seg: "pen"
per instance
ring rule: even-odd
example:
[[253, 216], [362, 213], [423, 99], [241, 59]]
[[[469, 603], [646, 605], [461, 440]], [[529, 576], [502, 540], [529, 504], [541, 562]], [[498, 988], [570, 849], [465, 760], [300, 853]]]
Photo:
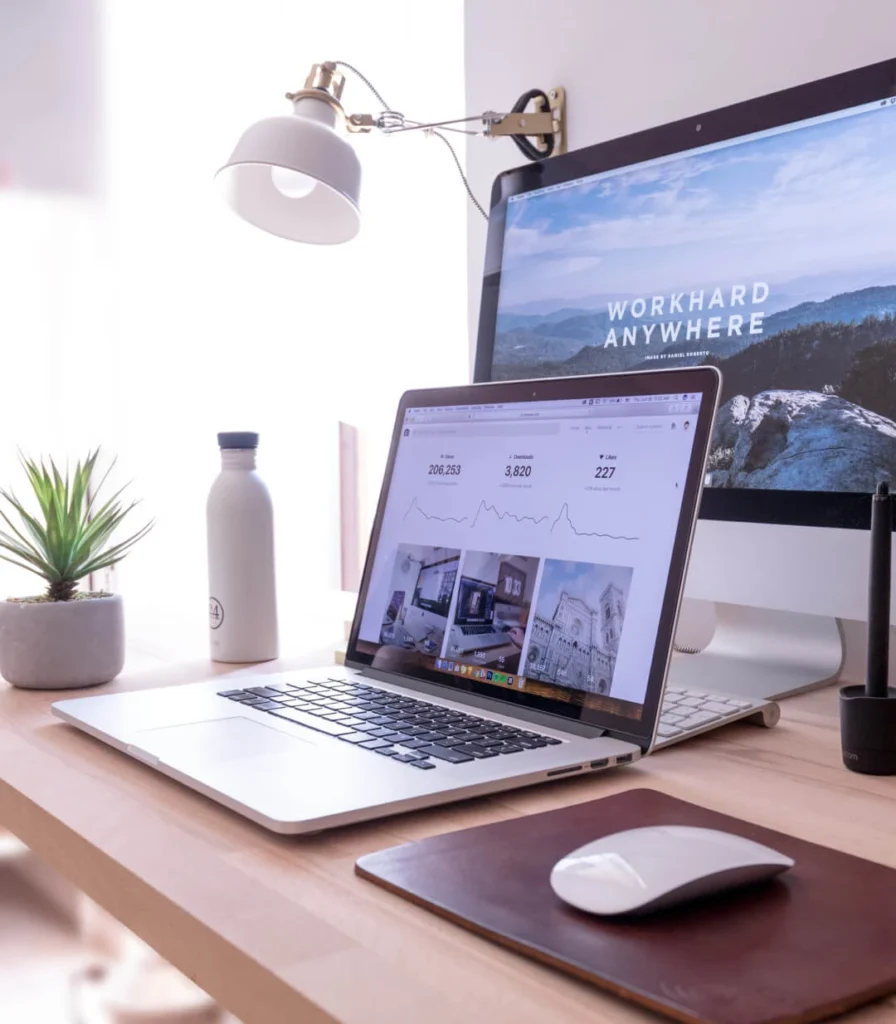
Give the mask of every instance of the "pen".
[[869, 697], [888, 698], [888, 669], [890, 612], [892, 520], [891, 501], [888, 484], [880, 481], [872, 501], [868, 606], [868, 641], [865, 694]]

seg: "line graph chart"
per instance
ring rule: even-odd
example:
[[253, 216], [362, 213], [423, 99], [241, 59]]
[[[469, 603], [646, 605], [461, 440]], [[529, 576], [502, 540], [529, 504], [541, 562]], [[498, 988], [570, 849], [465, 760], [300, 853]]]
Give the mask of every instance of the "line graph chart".
[[428, 511], [421, 506], [415, 495], [404, 515], [403, 520], [418, 516], [426, 520], [460, 525], [469, 524], [469, 528], [473, 529], [480, 523], [481, 517], [490, 516], [499, 521], [510, 521], [520, 525], [527, 524], [537, 528], [550, 523], [547, 533], [553, 533], [558, 526], [566, 525], [576, 536], [628, 541], [638, 541], [640, 537], [583, 529], [572, 520], [568, 503], [564, 502], [554, 518], [548, 514], [539, 516], [519, 515], [499, 508], [482, 498], [474, 514], [463, 516], [442, 516]]

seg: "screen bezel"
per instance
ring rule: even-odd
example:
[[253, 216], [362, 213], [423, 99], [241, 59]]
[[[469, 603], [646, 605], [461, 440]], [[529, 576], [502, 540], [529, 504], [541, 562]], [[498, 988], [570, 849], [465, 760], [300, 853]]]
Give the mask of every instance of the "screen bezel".
[[[896, 95], [896, 59], [892, 59], [663, 125], [503, 172], [496, 177], [492, 189], [474, 375], [474, 381], [490, 381], [496, 328], [507, 198], [583, 177], [725, 141]], [[736, 488], [705, 488], [699, 517], [712, 520], [780, 525], [868, 529], [870, 525], [870, 504], [865, 494], [852, 492], [766, 490]]]
[[634, 719], [546, 698], [515, 689], [505, 689], [464, 676], [419, 668], [405, 674], [390, 665], [385, 674], [399, 681], [405, 678], [443, 686], [447, 695], [461, 691], [492, 699], [509, 707], [520, 706], [602, 729], [617, 737], [634, 742], [646, 750], [652, 741], [684, 582], [721, 379], [712, 366], [602, 375], [543, 379], [520, 382], [496, 382], [408, 392], [403, 395], [397, 414], [387, 463], [368, 548], [357, 605], [346, 652], [346, 664], [356, 669], [377, 668], [374, 655], [358, 649], [360, 622], [369, 586], [406, 410], [410, 408], [458, 406], [495, 403], [566, 400], [675, 393], [701, 393], [702, 398], [684, 487], [668, 576], [641, 718]]

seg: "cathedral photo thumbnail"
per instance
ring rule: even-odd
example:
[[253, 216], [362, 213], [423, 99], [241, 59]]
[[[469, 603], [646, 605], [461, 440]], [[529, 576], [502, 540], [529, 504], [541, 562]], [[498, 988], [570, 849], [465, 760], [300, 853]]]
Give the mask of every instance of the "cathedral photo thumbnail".
[[528, 678], [592, 693], [607, 695], [611, 693], [614, 673], [633, 571], [631, 567], [625, 567], [546, 559], [529, 633], [524, 672]]

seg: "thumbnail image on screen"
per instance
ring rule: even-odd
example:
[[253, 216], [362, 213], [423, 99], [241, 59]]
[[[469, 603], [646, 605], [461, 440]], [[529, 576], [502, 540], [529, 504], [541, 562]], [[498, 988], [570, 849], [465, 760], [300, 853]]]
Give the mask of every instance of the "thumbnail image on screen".
[[458, 602], [455, 623], [465, 627], [469, 626], [491, 624], [494, 616], [495, 585], [483, 581], [462, 577], [459, 585]]
[[559, 685], [575, 690], [607, 696], [612, 693], [613, 679], [624, 623], [633, 569], [629, 568], [549, 559], [545, 561], [526, 652], [524, 674], [530, 679]]
[[872, 493], [879, 479], [896, 477], [896, 104], [883, 100], [764, 132], [582, 178], [555, 189], [519, 194], [508, 199], [491, 378], [505, 380], [712, 364], [722, 371], [721, 405], [712, 442], [708, 480], [712, 487]]
[[443, 618], [447, 617], [457, 571], [457, 556], [452, 557], [421, 566], [413, 595], [412, 603], [415, 607]]
[[467, 551], [463, 560], [453, 621], [450, 629], [445, 654], [457, 661], [518, 674], [539, 564], [538, 557], [503, 554], [495, 552]]
[[403, 544], [398, 546], [393, 563], [389, 602], [383, 613], [379, 639], [382, 644], [433, 656], [442, 648], [459, 562], [460, 550], [420, 545]]

